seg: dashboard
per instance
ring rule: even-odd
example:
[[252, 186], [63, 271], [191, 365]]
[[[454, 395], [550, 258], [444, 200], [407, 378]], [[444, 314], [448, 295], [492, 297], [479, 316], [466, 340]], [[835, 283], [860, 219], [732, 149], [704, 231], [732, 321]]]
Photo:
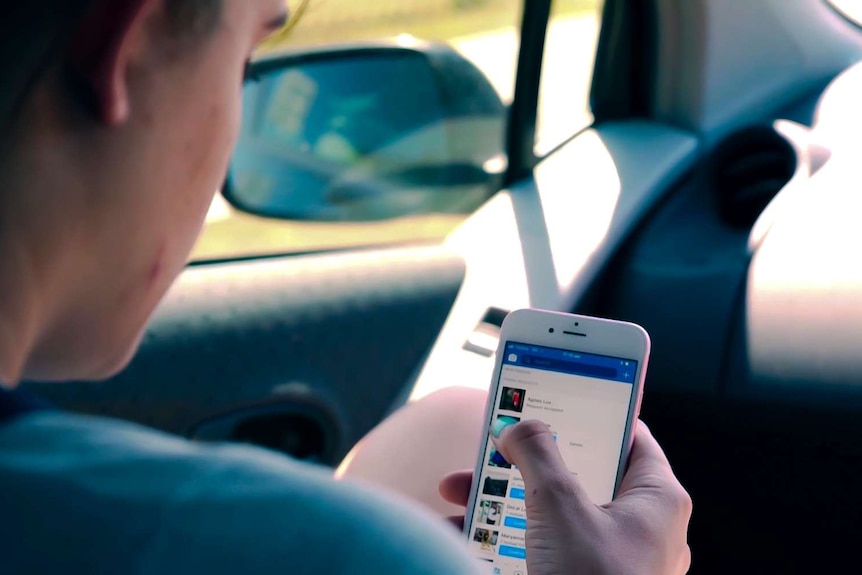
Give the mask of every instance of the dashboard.
[[[538, 166], [534, 179], [499, 194], [451, 236], [446, 246], [466, 260], [466, 278], [455, 304], [411, 392], [411, 401], [447, 387], [464, 386], [487, 390], [498, 326], [506, 312], [524, 306], [618, 317], [642, 323], [653, 336], [655, 357], [650, 385], [662, 391], [725, 394], [748, 397], [783, 395], [791, 401], [810, 401], [812, 392], [822, 401], [843, 401], [860, 386], [862, 329], [862, 226], [858, 220], [862, 211], [862, 164], [856, 140], [862, 132], [862, 117], [855, 110], [862, 88], [862, 64], [849, 68], [802, 107], [813, 111], [808, 119], [794, 118], [744, 126], [709, 148], [692, 133], [649, 122], [606, 123], [584, 132]], [[747, 169], [772, 187], [755, 212], [741, 223], [721, 210], [730, 192], [716, 183], [718, 157], [725, 158], [728, 142], [744, 143], [732, 169]], [[781, 154], [785, 176], [757, 164], [767, 154]], [[763, 196], [761, 181], [753, 188]]]

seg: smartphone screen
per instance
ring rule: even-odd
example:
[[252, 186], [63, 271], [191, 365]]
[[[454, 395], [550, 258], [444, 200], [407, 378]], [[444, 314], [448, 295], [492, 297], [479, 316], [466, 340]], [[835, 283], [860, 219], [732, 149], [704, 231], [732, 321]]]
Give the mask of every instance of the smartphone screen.
[[[632, 402], [636, 401], [638, 361], [632, 358], [612, 357], [507, 341], [491, 418], [492, 425], [503, 425], [523, 420], [541, 420], [549, 425], [567, 468], [576, 475], [590, 497], [598, 504], [610, 502], [614, 495], [619, 466], [624, 452], [627, 421]], [[491, 563], [493, 573], [503, 575], [526, 575], [525, 535], [526, 531], [525, 486], [518, 470], [497, 453], [492, 442], [486, 438], [483, 460], [469, 533], [469, 545], [475, 556]]]

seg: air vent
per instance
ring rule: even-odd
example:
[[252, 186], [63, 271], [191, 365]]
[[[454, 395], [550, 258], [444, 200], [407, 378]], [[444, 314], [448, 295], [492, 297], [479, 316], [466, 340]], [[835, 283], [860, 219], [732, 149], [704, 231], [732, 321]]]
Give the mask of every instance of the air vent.
[[770, 126], [748, 128], [731, 136], [718, 147], [713, 157], [713, 180], [717, 194], [722, 217], [729, 224], [735, 227], [749, 229], [772, 200], [790, 181], [797, 167], [797, 158], [794, 148]]

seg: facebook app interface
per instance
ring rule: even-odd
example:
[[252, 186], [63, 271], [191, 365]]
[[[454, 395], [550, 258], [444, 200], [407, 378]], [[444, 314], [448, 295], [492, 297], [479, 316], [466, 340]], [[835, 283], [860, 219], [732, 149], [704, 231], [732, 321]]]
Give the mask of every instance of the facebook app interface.
[[[503, 427], [521, 420], [541, 420], [549, 425], [568, 469], [575, 475], [595, 504], [603, 504], [612, 501], [619, 461], [622, 453], [628, 411], [633, 400], [638, 361], [511, 342], [506, 342], [491, 426]], [[519, 471], [499, 454], [491, 441], [487, 441], [469, 538], [471, 548], [476, 556], [486, 561], [495, 575], [526, 575], [525, 535], [526, 531], [525, 487]]]

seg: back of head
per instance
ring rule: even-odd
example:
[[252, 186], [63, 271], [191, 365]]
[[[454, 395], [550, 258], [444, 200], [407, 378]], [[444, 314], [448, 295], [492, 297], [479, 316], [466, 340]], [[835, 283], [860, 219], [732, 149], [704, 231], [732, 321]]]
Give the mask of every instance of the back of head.
[[[0, 13], [0, 119], [0, 129], [6, 128], [30, 90], [43, 72], [57, 62], [68, 49], [79, 26], [97, 2], [93, 0], [16, 0], [5, 5]], [[194, 35], [202, 34], [213, 27], [220, 13], [222, 0], [167, 0], [165, 4], [169, 16], [178, 33]]]
[[0, 77], [2, 81], [0, 92], [0, 127], [6, 127], [42, 70], [55, 60], [68, 42], [75, 25], [83, 18], [91, 4], [91, 0], [38, 0], [34, 1], [18, 1], [6, 3], [0, 16]]

